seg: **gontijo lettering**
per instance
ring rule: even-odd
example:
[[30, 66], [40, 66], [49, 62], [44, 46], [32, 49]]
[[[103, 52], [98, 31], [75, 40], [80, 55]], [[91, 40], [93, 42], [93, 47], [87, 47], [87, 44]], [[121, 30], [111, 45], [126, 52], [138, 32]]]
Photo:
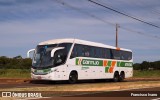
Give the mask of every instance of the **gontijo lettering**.
[[81, 63], [91, 65], [97, 65], [98, 66], [99, 65], [99, 61], [94, 61], [88, 60], [90, 61], [86, 60], [82, 60], [84, 61]]
[[76, 65], [80, 65], [91, 66], [103, 66], [103, 60], [99, 60], [85, 59], [81, 59], [77, 58], [76, 61]]

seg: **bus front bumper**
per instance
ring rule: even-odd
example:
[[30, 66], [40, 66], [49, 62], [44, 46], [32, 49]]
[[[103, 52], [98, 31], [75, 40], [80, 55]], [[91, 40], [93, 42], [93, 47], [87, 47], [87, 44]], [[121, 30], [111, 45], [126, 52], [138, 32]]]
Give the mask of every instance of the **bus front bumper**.
[[54, 75], [55, 74], [51, 73], [44, 75], [36, 75], [32, 73], [31, 74], [31, 79], [36, 80], [54, 80]]

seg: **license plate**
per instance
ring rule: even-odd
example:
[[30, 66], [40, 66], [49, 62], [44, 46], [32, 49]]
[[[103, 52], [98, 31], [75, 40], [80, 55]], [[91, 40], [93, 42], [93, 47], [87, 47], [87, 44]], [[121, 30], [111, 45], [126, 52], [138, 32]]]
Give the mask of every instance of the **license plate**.
[[35, 72], [39, 73], [43, 73], [45, 71], [41, 70], [38, 70]]

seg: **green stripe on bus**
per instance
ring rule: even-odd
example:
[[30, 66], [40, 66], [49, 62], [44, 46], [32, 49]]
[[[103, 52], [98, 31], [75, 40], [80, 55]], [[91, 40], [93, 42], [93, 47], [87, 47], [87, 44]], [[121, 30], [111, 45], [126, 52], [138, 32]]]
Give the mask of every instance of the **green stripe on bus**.
[[105, 67], [105, 73], [108, 73], [108, 69], [111, 67]]
[[120, 66], [117, 67], [132, 67], [133, 65], [133, 63], [131, 62], [122, 62], [121, 61]]
[[79, 59], [76, 59], [76, 65], [78, 65], [78, 63]]
[[112, 61], [108, 61], [107, 67], [108, 65], [110, 67], [112, 63]]
[[[84, 66], [82, 65], [87, 66], [103, 66], [103, 60], [98, 60], [86, 59], [82, 59], [76, 58], [76, 60], [75, 64], [77, 65], [81, 65]], [[115, 65], [118, 67], [133, 67], [133, 63], [132, 62], [128, 62], [116, 61], [117, 64]], [[112, 66], [112, 61], [108, 61], [107, 64], [108, 65], [104, 67], [108, 67], [108, 68]], [[106, 68], [106, 70], [107, 70], [107, 69]]]
[[117, 63], [117, 67], [120, 67], [120, 63], [122, 62], [118, 61]]

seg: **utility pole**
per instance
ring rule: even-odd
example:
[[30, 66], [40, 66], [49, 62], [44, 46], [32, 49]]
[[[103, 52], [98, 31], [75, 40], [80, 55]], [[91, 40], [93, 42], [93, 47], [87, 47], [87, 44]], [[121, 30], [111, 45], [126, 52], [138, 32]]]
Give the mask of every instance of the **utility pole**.
[[116, 44], [115, 44], [118, 49], [118, 29], [119, 25], [117, 23], [116, 25]]

